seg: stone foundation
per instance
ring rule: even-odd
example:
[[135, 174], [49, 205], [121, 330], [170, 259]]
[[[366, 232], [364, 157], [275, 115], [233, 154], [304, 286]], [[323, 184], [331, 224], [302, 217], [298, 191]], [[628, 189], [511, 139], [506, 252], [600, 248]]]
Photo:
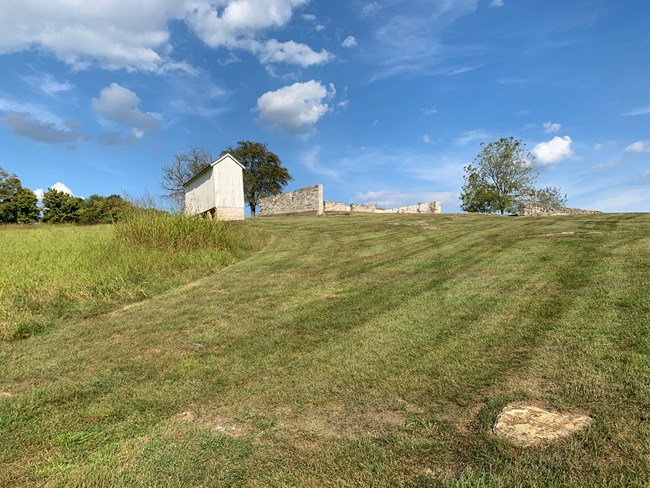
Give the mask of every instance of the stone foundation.
[[259, 216], [299, 215], [322, 215], [324, 206], [323, 201], [323, 188], [321, 184], [316, 185], [277, 195], [271, 197], [261, 198], [259, 202]]
[[210, 220], [216, 219], [224, 221], [230, 221], [245, 220], [244, 208], [240, 207], [222, 207], [220, 208], [213, 208], [199, 215]]
[[244, 208], [238, 207], [221, 207], [216, 209], [216, 215], [219, 220], [230, 221], [243, 220], [245, 219]]
[[531, 202], [529, 201], [520, 203], [518, 207], [518, 216], [530, 216], [537, 215], [548, 216], [571, 215], [594, 214], [598, 214], [602, 212], [591, 210], [585, 210], [554, 205], [545, 204], [538, 202]]

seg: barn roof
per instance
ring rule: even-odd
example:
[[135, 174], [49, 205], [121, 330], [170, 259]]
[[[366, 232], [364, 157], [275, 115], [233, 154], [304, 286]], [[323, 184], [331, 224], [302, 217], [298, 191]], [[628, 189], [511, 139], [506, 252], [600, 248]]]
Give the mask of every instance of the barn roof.
[[190, 179], [183, 183], [183, 187], [187, 185], [192, 181], [210, 169], [219, 164], [223, 161], [228, 158], [232, 160], [244, 170], [245, 170], [245, 166], [240, 163], [236, 158], [229, 153], [226, 153], [218, 159], [214, 161], [209, 165], [199, 172], [191, 177]]

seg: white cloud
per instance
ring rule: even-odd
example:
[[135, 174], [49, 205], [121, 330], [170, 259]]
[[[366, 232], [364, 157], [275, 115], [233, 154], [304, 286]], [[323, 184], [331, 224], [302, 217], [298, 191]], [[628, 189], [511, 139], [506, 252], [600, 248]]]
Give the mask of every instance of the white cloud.
[[489, 137], [488, 133], [482, 129], [477, 129], [473, 130], [464, 132], [462, 136], [455, 138], [454, 141], [456, 145], [466, 145], [472, 142], [483, 141]]
[[267, 92], [258, 98], [256, 108], [260, 115], [258, 119], [260, 123], [272, 125], [279, 127], [293, 133], [303, 132], [313, 130], [314, 125], [329, 111], [329, 106], [323, 101], [329, 96], [327, 88], [318, 82], [311, 80], [310, 81], [286, 86], [274, 91]]
[[431, 144], [432, 142], [432, 140], [429, 134], [424, 134], [422, 137], [423, 142], [427, 144]]
[[[67, 194], [71, 196], [74, 196], [73, 192], [68, 186], [61, 182], [57, 181], [55, 184], [51, 185], [48, 189], [53, 189]], [[34, 193], [37, 198], [38, 204], [42, 204], [43, 197], [46, 192], [41, 188], [34, 190]]]
[[256, 42], [251, 44], [251, 51], [259, 55], [261, 63], [282, 63], [295, 64], [303, 67], [307, 67], [313, 65], [323, 64], [331, 59], [332, 55], [324, 49], [319, 52], [314, 51], [307, 45], [292, 41], [280, 42], [274, 39], [272, 39], [262, 44]]
[[251, 40], [255, 40], [269, 28], [282, 28], [292, 19], [293, 10], [307, 4], [309, 0], [143, 0], [136, 2], [129, 0], [91, 1], [65, 0], [3, 0], [0, 22], [0, 53], [17, 52], [38, 47], [77, 69], [84, 69], [95, 63], [105, 68], [158, 72], [177, 69], [191, 71], [189, 64], [171, 59], [170, 24], [174, 21], [184, 21], [203, 42], [212, 47], [224, 47], [232, 49], [249, 49]]
[[423, 111], [425, 115], [430, 115], [438, 113], [438, 109], [435, 107], [430, 107], [423, 109]]
[[636, 108], [623, 114], [625, 116], [632, 116], [645, 115], [650, 114], [650, 106], [645, 106], [647, 107], [642, 107]]
[[500, 7], [504, 6], [504, 0], [492, 0], [490, 4], [490, 7]]
[[367, 17], [372, 15], [379, 11], [381, 7], [377, 1], [366, 4], [361, 10], [361, 12], [362, 16]]
[[347, 36], [341, 44], [343, 47], [350, 48], [356, 47], [358, 45], [356, 40], [354, 36]]
[[549, 122], [545, 122], [543, 125], [544, 129], [544, 133], [548, 134], [553, 133], [559, 132], [561, 129], [561, 124], [557, 123]]
[[321, 149], [321, 145], [317, 145], [302, 154], [302, 159], [306, 167], [315, 173], [329, 177], [338, 180], [341, 175], [340, 171], [331, 167], [324, 166], [319, 163], [319, 158]]
[[317, 17], [313, 14], [304, 14], [303, 13], [302, 18], [308, 21], [315, 21]]
[[63, 183], [57, 181], [55, 184], [50, 187], [50, 189], [54, 189], [61, 192], [74, 196], [72, 190]]
[[21, 77], [22, 80], [33, 87], [38, 89], [49, 96], [54, 96], [59, 93], [69, 91], [74, 88], [74, 85], [67, 81], [57, 81], [51, 74], [43, 73], [38, 75], [26, 76]]
[[614, 160], [609, 160], [609, 161], [601, 163], [595, 164], [592, 169], [596, 169], [598, 171], [605, 171], [613, 168], [619, 165], [618, 161]]
[[599, 151], [603, 149], [604, 148], [604, 144], [600, 143], [595, 143], [593, 147], [593, 148], [595, 151]]
[[352, 197], [353, 202], [373, 202], [384, 208], [392, 208], [436, 201], [440, 201], [444, 209], [445, 204], [456, 206], [459, 204], [457, 193], [449, 192], [405, 192], [398, 190], [380, 190], [378, 191], [359, 192]]
[[569, 136], [561, 137], [557, 136], [547, 142], [543, 142], [538, 144], [534, 147], [532, 152], [536, 159], [536, 163], [540, 166], [552, 166], [558, 163], [562, 160], [572, 156], [573, 152], [571, 148], [572, 141]]
[[650, 153], [650, 140], [641, 140], [633, 143], [626, 147], [624, 151], [626, 153]]
[[[395, 15], [385, 16], [382, 24], [372, 32], [376, 42], [369, 45], [367, 55], [371, 57], [379, 68], [369, 76], [371, 82], [406, 72], [452, 75], [466, 72], [476, 68], [483, 59], [479, 56], [486, 52], [485, 46], [475, 44], [453, 47], [444, 43], [443, 38], [446, 28], [460, 18], [475, 12], [479, 4], [479, 0], [444, 0], [446, 1], [391, 2], [400, 6]], [[460, 62], [461, 66], [453, 67]], [[457, 63], [453, 60], [462, 60]]]
[[93, 110], [102, 115], [106, 120], [127, 128], [131, 130], [131, 134], [135, 139], [139, 139], [147, 135], [156, 132], [160, 129], [160, 121], [150, 113], [145, 113], [139, 108], [140, 100], [136, 93], [113, 82], [111, 85], [101, 90], [99, 98], [93, 98], [91, 105]]
[[322, 24], [318, 24], [315, 26], [315, 30], [319, 32], [323, 31], [325, 28], [326, 27]]

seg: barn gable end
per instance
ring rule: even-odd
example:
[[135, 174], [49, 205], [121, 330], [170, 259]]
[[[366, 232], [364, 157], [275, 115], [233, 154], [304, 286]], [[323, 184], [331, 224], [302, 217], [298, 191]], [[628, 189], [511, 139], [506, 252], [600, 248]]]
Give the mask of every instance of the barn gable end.
[[191, 215], [204, 214], [215, 216], [221, 220], [244, 220], [243, 166], [231, 155], [227, 153], [194, 176], [183, 185], [185, 190], [185, 204], [186, 212]]

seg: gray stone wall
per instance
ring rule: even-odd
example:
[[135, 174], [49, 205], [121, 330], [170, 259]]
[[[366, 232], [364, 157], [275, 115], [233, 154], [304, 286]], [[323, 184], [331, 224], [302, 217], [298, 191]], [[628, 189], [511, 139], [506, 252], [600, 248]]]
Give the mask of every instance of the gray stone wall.
[[538, 202], [521, 202], [518, 207], [518, 216], [545, 215], [545, 216], [564, 215], [596, 214], [601, 213], [602, 212], [591, 210], [585, 210], [554, 205], [545, 204]]
[[343, 202], [324, 201], [324, 212], [350, 212], [350, 206]]
[[323, 215], [323, 188], [321, 184], [312, 186], [308, 187], [270, 197], [261, 198], [259, 202], [259, 216], [298, 215]]

